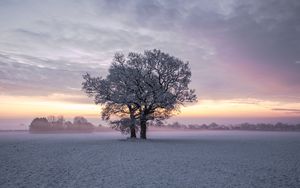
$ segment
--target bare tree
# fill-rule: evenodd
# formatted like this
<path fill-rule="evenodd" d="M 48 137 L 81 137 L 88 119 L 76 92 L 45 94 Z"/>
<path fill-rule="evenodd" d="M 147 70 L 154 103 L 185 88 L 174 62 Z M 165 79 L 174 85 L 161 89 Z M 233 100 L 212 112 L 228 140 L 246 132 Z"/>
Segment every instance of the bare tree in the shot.
<path fill-rule="evenodd" d="M 188 62 L 184 62 L 179 59 L 155 49 L 150 51 L 145 51 L 144 54 L 134 53 L 129 53 L 127 57 L 122 54 L 116 54 L 113 62 L 109 70 L 108 76 L 104 79 L 97 77 L 92 79 L 89 74 L 84 75 L 85 82 L 83 82 L 83 88 L 89 95 L 94 97 L 96 103 L 104 104 L 105 106 L 102 112 L 102 117 L 109 117 L 113 114 L 125 119 L 123 115 L 128 114 L 133 127 L 137 121 L 141 127 L 140 136 L 142 139 L 146 139 L 147 122 L 150 120 L 159 121 L 164 120 L 179 111 L 179 107 L 183 105 L 187 102 L 192 102 L 196 101 L 195 90 L 190 90 L 188 86 L 190 82 L 191 74 L 190 68 Z"/>
<path fill-rule="evenodd" d="M 135 96 L 134 91 L 130 88 L 131 83 L 127 78 L 131 72 L 125 71 L 116 65 L 120 63 L 124 63 L 124 55 L 116 53 L 112 64 L 109 70 L 109 75 L 104 80 L 100 77 L 91 77 L 88 73 L 83 76 L 84 80 L 83 85 L 83 89 L 90 97 L 94 97 L 95 103 L 103 105 L 102 116 L 102 120 L 110 120 L 112 115 L 122 119 L 118 121 L 114 120 L 110 121 L 114 129 L 123 130 L 120 132 L 126 133 L 130 132 L 131 138 L 136 138 L 136 119 L 138 119 L 137 113 L 138 109 L 135 100 Z M 126 119 L 130 119 L 130 124 L 128 124 L 128 121 L 123 121 Z"/>
<path fill-rule="evenodd" d="M 87 124 L 88 123 L 87 119 L 82 116 L 75 116 L 73 120 L 73 124 Z"/>

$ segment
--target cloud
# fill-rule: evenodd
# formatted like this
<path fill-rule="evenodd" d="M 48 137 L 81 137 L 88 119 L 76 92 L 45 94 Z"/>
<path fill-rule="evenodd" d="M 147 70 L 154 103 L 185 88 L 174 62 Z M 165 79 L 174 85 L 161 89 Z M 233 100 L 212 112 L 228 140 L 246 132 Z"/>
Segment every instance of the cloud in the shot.
<path fill-rule="evenodd" d="M 67 93 L 80 93 L 82 75 L 86 72 L 89 72 L 93 74 L 100 74 L 104 75 L 105 71 L 98 65 L 92 64 L 84 64 L 65 61 L 45 59 L 41 59 L 34 57 L 24 55 L 16 54 L 6 54 L 0 53 L 0 84 L 2 89 L 0 94 L 30 96 L 49 95 L 56 92 Z"/>
<path fill-rule="evenodd" d="M 125 2 L 120 0 L 54 1 L 30 1 L 1 1 L 0 12 L 0 67 L 0 85 L 2 93 L 19 95 L 24 94 L 50 94 L 64 92 L 74 92 L 67 88 L 80 88 L 81 74 L 86 71 L 104 75 L 115 52 L 142 51 L 146 49 L 159 48 L 184 60 L 190 61 L 193 75 L 192 80 L 192 85 L 198 92 L 199 98 L 208 99 L 252 98 L 271 99 L 282 101 L 299 101 L 297 95 L 300 91 L 300 68 L 298 64 L 300 51 L 299 20 L 300 4 L 298 0 L 283 1 L 277 0 L 254 1 L 222 0 L 204 0 L 178 1 L 156 0 L 142 1 L 130 0 Z"/>
<path fill-rule="evenodd" d="M 289 113 L 300 113 L 300 109 L 292 109 L 278 108 L 274 108 L 271 110 L 276 111 L 281 111 Z"/>

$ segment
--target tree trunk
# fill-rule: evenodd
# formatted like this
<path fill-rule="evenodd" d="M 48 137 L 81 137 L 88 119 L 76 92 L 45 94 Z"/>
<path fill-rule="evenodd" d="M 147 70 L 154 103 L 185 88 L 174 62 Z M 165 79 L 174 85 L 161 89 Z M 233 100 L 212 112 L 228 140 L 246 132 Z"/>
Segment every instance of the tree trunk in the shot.
<path fill-rule="evenodd" d="M 133 113 L 134 113 L 131 109 L 132 108 L 128 108 L 130 109 L 130 116 L 131 121 L 130 130 L 130 138 L 136 138 L 136 128 L 135 125 L 136 127 L 135 122 L 135 118 Z"/>
<path fill-rule="evenodd" d="M 146 139 L 147 138 L 146 135 L 147 126 L 146 125 L 146 121 L 144 120 L 141 121 L 141 125 L 140 138 L 142 139 Z"/>
<path fill-rule="evenodd" d="M 131 125 L 130 128 L 130 138 L 136 138 L 136 130 L 134 125 Z"/>

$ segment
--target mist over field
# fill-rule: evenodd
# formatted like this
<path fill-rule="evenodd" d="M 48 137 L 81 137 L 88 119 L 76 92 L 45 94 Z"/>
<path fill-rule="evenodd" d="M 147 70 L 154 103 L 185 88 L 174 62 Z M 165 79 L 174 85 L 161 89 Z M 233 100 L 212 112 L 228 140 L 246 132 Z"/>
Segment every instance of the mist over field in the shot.
<path fill-rule="evenodd" d="M 257 117 L 251 118 L 219 118 L 215 117 L 209 118 L 183 117 L 177 118 L 179 117 L 174 117 L 167 121 L 167 123 L 172 123 L 177 122 L 188 125 L 191 124 L 209 124 L 214 122 L 215 123 L 223 125 L 239 124 L 244 123 L 249 123 L 253 124 L 262 123 L 266 123 L 275 124 L 279 122 L 289 124 L 298 124 L 300 121 L 300 117 L 284 117 L 258 118 Z M 0 120 L 0 130 L 28 130 L 30 124 L 33 119 L 34 118 L 15 118 L 13 119 L 5 118 Z M 96 126 L 100 124 L 102 125 L 109 126 L 107 123 L 99 118 L 87 118 L 88 120 Z M 71 118 L 66 118 L 67 120 L 71 120 Z"/>

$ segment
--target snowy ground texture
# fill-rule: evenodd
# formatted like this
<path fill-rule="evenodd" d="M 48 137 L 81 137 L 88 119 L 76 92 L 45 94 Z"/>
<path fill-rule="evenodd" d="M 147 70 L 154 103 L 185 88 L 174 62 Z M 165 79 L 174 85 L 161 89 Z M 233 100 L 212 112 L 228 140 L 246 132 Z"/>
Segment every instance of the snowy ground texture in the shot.
<path fill-rule="evenodd" d="M 152 187 L 179 187 L 222 187 L 250 187 L 275 188 L 300 187 L 300 133 L 224 131 L 202 131 L 198 132 L 186 132 L 182 133 L 174 132 L 169 133 L 157 132 L 150 133 L 148 141 L 132 141 L 117 133 L 69 134 L 61 134 L 57 135 L 45 134 L 11 133 L 0 133 L 0 187 L 6 188 L 15 187 L 76 187 L 80 188 L 93 187 L 113 188 L 128 187 L 141 187 L 145 188 Z"/>

